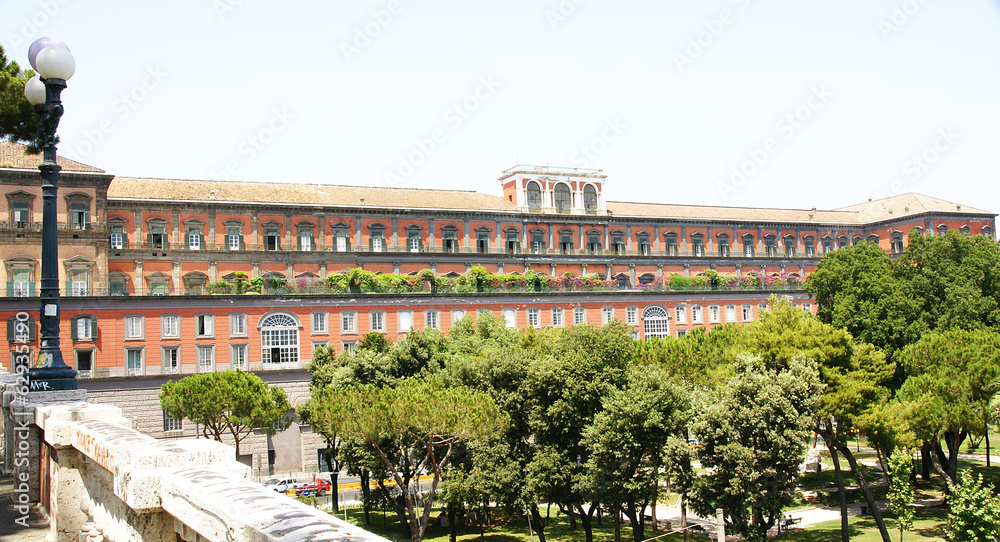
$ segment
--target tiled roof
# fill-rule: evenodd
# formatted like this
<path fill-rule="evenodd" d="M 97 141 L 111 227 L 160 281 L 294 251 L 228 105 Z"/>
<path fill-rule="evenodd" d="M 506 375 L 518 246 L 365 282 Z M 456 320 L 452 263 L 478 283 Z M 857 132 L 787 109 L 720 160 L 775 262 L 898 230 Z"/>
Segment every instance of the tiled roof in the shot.
<path fill-rule="evenodd" d="M 109 199 L 130 200 L 212 201 L 238 203 L 274 203 L 331 206 L 367 206 L 385 208 L 439 209 L 481 211 L 515 211 L 515 207 L 504 198 L 470 191 L 325 185 L 319 184 L 294 184 L 226 181 L 206 181 L 116 177 L 111 183 L 108 192 Z"/>
<path fill-rule="evenodd" d="M 993 213 L 972 207 L 959 204 L 945 200 L 915 193 L 908 193 L 883 199 L 870 201 L 838 209 L 838 211 L 845 211 L 855 213 L 865 222 L 871 222 L 927 212 L 936 212 L 982 214 L 994 215 Z"/>
<path fill-rule="evenodd" d="M 761 222 L 805 222 L 828 223 L 861 223 L 856 213 L 840 211 L 808 210 L 705 206 L 641 203 L 607 202 L 608 209 L 614 216 L 631 217 L 645 217 L 691 219 L 748 221 Z"/>
<path fill-rule="evenodd" d="M 26 152 L 27 147 L 23 144 L 11 142 L 7 140 L 0 140 L 0 168 L 25 169 L 37 169 L 42 161 L 41 153 L 33 155 Z M 77 172 L 105 173 L 104 170 L 65 158 L 57 155 L 57 163 L 62 167 L 62 171 Z"/>

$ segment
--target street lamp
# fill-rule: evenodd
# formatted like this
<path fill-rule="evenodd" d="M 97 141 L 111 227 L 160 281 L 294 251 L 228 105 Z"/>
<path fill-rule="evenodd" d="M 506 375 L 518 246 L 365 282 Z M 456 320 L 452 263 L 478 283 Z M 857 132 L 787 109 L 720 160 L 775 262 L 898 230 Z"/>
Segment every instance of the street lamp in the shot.
<path fill-rule="evenodd" d="M 42 180 L 42 240 L 40 301 L 41 345 L 37 361 L 28 371 L 29 390 L 34 391 L 63 390 L 77 390 L 76 371 L 66 365 L 60 349 L 59 332 L 60 325 L 57 210 L 57 196 L 60 167 L 57 163 L 56 130 L 63 111 L 60 94 L 75 71 L 75 61 L 67 46 L 61 41 L 51 38 L 40 38 L 29 46 L 29 63 L 40 74 L 29 80 L 25 87 L 25 95 L 40 117 L 38 144 L 43 150 L 43 160 L 39 167 Z"/>

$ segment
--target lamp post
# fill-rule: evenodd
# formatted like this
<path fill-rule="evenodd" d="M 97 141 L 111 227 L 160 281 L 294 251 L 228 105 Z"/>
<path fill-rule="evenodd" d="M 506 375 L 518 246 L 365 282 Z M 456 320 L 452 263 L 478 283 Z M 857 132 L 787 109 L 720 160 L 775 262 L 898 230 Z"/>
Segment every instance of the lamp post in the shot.
<path fill-rule="evenodd" d="M 43 152 L 43 160 L 39 167 L 42 183 L 42 242 L 40 302 L 41 345 L 36 363 L 28 371 L 29 390 L 34 391 L 63 390 L 77 390 L 76 371 L 65 364 L 60 347 L 59 332 L 60 324 L 57 211 L 57 196 L 60 167 L 57 163 L 56 130 L 63 111 L 60 94 L 75 71 L 75 61 L 67 46 L 61 41 L 51 38 L 39 38 L 29 47 L 29 63 L 40 74 L 29 80 L 25 87 L 25 95 L 41 118 L 37 142 Z"/>

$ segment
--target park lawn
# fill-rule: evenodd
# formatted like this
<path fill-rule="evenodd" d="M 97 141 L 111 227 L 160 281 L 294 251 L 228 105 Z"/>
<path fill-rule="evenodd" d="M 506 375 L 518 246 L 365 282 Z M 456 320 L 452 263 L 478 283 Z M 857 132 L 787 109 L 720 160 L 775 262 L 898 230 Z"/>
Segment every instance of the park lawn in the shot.
<path fill-rule="evenodd" d="M 903 542 L 942 542 L 946 540 L 947 509 L 941 507 L 917 509 L 913 528 L 905 532 L 903 538 Z M 823 542 L 840 540 L 840 529 L 841 523 L 839 519 L 833 521 L 817 524 L 802 530 L 794 530 L 782 539 L 797 542 Z M 850 518 L 851 538 L 852 542 L 882 542 L 874 520 L 869 516 L 855 516 Z M 899 532 L 893 515 L 885 513 L 884 517 L 891 539 L 895 541 L 899 541 Z"/>

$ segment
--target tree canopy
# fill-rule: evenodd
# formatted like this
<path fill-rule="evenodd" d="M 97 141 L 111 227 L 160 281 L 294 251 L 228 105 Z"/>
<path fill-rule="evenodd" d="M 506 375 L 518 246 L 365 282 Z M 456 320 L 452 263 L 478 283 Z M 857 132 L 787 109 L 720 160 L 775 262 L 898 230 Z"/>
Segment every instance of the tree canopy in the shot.
<path fill-rule="evenodd" d="M 28 80 L 35 75 L 33 71 L 21 69 L 17 62 L 9 61 L 1 44 L 0 46 L 0 139 L 4 138 L 17 142 L 29 143 L 29 148 L 36 152 L 35 143 L 39 125 L 39 120 L 31 105 L 24 96 L 24 87 Z"/>

